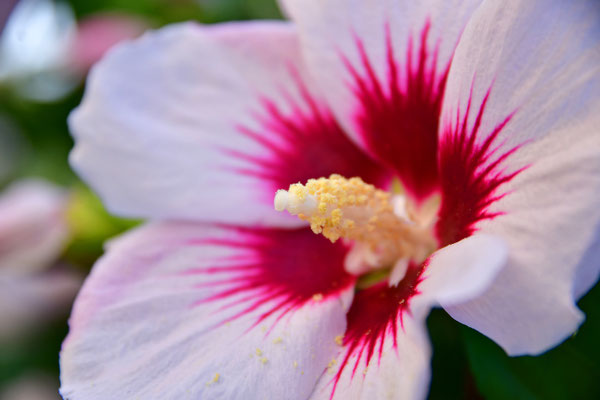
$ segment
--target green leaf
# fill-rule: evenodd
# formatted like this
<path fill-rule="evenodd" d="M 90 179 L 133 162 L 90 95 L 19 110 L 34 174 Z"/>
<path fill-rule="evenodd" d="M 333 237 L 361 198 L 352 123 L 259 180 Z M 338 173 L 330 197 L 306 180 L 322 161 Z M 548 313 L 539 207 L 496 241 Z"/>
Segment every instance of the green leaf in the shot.
<path fill-rule="evenodd" d="M 479 391 L 488 399 L 600 399 L 600 348 L 597 343 L 600 336 L 600 286 L 596 286 L 578 305 L 587 314 L 587 319 L 578 332 L 559 346 L 539 356 L 510 357 L 495 343 L 481 334 L 467 327 L 462 328 L 469 363 Z"/>
<path fill-rule="evenodd" d="M 433 309 L 427 320 L 427 324 L 433 348 L 432 363 L 432 377 L 429 394 L 429 399 L 439 399 L 444 400 L 474 398 L 478 397 L 473 378 L 469 370 L 468 363 L 461 337 L 461 324 L 454 320 L 443 309 Z"/>
<path fill-rule="evenodd" d="M 10 341 L 0 341 L 0 392 L 2 387 L 24 375 L 43 371 L 51 376 L 55 377 L 58 384 L 58 374 L 59 370 L 58 361 L 58 356 L 62 342 L 67 334 L 68 329 L 65 317 L 54 321 L 50 324 L 40 325 L 36 329 Z"/>

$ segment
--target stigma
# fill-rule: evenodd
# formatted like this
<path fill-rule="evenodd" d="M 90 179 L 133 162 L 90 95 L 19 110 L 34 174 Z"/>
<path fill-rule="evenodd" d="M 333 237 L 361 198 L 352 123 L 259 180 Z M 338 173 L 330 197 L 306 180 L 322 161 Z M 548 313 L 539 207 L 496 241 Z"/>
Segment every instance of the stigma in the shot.
<path fill-rule="evenodd" d="M 366 183 L 359 177 L 347 178 L 333 174 L 329 178 L 309 179 L 305 185 L 299 183 L 291 184 L 288 190 L 278 190 L 273 201 L 276 211 L 286 211 L 310 223 L 310 227 L 315 234 L 321 234 L 332 242 L 342 239 L 355 243 L 347 259 L 347 269 L 354 273 L 361 273 L 370 268 L 391 267 L 401 261 L 411 260 L 420 263 L 434 250 L 437 244 L 433 237 L 429 228 L 412 220 L 405 207 L 405 197 L 395 196 Z"/>

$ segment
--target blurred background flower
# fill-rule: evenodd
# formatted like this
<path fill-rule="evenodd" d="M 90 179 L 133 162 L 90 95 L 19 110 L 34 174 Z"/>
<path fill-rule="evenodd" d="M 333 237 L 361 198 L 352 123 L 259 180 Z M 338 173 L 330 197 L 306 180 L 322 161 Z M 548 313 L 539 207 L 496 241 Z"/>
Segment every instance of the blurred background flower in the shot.
<path fill-rule="evenodd" d="M 81 284 L 83 274 L 57 261 L 70 236 L 66 218 L 66 212 L 69 198 L 66 191 L 44 181 L 38 180 L 25 180 L 11 184 L 0 196 L 0 348 L 24 344 L 38 331 L 43 330 L 54 321 L 64 319 Z M 42 377 L 21 378 L 17 381 L 7 384 L 5 389 L 0 391 L 0 399 L 47 399 L 56 398 L 55 391 L 50 390 L 55 383 L 53 377 L 38 372 Z"/>
<path fill-rule="evenodd" d="M 77 286 L 99 256 L 106 240 L 138 223 L 109 215 L 95 195 L 79 181 L 69 167 L 67 157 L 72 145 L 66 122 L 69 112 L 80 103 L 86 75 L 93 64 L 117 42 L 138 36 L 146 30 L 185 20 L 213 23 L 222 21 L 282 17 L 275 0 L 0 0 L 0 192 L 0 400 L 58 399 L 58 351 L 67 331 L 67 318 Z M 444 311 L 435 310 L 427 320 L 433 346 L 431 398 L 446 399 L 458 398 L 589 399 L 600 398 L 600 301 L 600 288 L 596 287 L 578 303 L 588 317 L 579 332 L 560 346 L 539 357 L 510 358 L 489 339 L 451 319 Z"/>
<path fill-rule="evenodd" d="M 55 388 L 56 384 L 52 378 L 53 377 L 40 373 L 33 373 L 19 378 L 9 384 L 0 394 L 0 400 L 59 400 L 60 396 L 56 392 Z"/>
<path fill-rule="evenodd" d="M 104 53 L 114 45 L 123 40 L 133 38 L 139 35 L 148 28 L 148 23 L 141 18 L 117 13 L 103 13 L 84 18 L 78 23 L 75 38 L 71 43 L 69 54 L 70 66 L 75 72 L 82 75 L 86 73 L 92 65 L 102 57 Z"/>
<path fill-rule="evenodd" d="M 0 341 L 25 335 L 33 328 L 67 311 L 81 283 L 81 274 L 63 265 L 57 264 L 58 257 L 62 252 L 70 236 L 66 218 L 68 194 L 64 191 L 43 181 L 19 181 L 10 186 L 0 198 Z"/>

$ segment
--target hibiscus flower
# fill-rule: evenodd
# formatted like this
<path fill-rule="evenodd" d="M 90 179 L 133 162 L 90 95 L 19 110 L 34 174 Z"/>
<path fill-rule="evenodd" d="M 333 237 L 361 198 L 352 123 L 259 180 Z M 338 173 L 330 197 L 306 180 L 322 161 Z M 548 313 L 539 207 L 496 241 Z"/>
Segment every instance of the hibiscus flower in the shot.
<path fill-rule="evenodd" d="M 110 243 L 88 278 L 76 302 L 61 355 L 62 395 L 70 400 L 118 398 L 171 399 L 342 399 L 423 398 L 428 393 L 430 348 L 424 321 L 432 306 L 441 305 L 451 316 L 491 337 L 511 355 L 538 354 L 564 340 L 584 319 L 574 302 L 598 280 L 598 265 L 593 256 L 600 211 L 596 203 L 600 193 L 599 68 L 597 4 L 592 2 L 498 1 L 400 1 L 288 0 L 281 3 L 292 22 L 230 23 L 209 27 L 191 23 L 168 27 L 116 48 L 92 70 L 84 99 L 69 121 L 77 144 L 70 158 L 73 166 L 115 213 L 149 219 L 149 223 Z"/>

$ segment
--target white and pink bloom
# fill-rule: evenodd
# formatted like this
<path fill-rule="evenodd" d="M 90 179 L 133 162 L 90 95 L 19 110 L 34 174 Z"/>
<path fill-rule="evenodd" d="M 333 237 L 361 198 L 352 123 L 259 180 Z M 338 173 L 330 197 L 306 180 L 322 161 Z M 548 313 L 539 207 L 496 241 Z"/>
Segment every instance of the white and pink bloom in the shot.
<path fill-rule="evenodd" d="M 70 51 L 70 63 L 69 67 L 79 74 L 83 74 L 87 72 L 92 65 L 101 59 L 105 52 L 118 43 L 124 40 L 135 38 L 145 31 L 147 27 L 147 21 L 124 14 L 116 14 L 108 13 L 92 15 L 78 22 L 75 37 L 71 44 Z"/>
<path fill-rule="evenodd" d="M 62 395 L 69 400 L 118 398 L 287 399 L 324 399 L 423 398 L 428 390 L 430 348 L 423 322 L 432 306 L 440 305 L 458 320 L 490 336 L 510 354 L 538 354 L 564 340 L 584 319 L 574 303 L 597 281 L 600 266 L 596 259 L 600 185 L 600 73 L 598 5 L 591 1 L 425 1 L 282 0 L 282 6 L 293 22 L 232 23 L 211 27 L 189 24 L 170 26 L 115 49 L 92 70 L 84 100 L 69 121 L 77 143 L 70 161 L 115 212 L 152 221 L 112 243 L 94 268 L 76 302 L 61 356 Z M 291 187 L 276 198 L 276 207 L 300 214 L 335 243 L 313 233 L 304 220 L 272 210 L 275 191 Z M 333 177 L 311 192 L 316 179 L 334 174 L 363 181 Z M 359 273 L 386 277 L 374 284 Z"/>
<path fill-rule="evenodd" d="M 12 184 L 0 197 L 0 340 L 11 340 L 28 332 L 53 317 L 66 314 L 81 283 L 81 278 L 67 269 L 53 268 L 69 237 L 69 232 L 65 217 L 68 195 L 62 190 L 46 182 L 37 180 L 28 180 Z"/>

